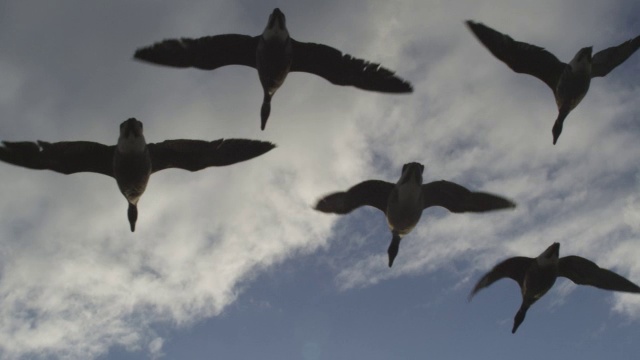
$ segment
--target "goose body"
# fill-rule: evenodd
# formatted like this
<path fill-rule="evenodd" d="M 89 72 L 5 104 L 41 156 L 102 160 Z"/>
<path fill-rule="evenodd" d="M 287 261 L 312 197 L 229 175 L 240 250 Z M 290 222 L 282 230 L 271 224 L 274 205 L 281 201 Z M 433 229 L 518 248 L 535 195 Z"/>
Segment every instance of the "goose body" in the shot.
<path fill-rule="evenodd" d="M 469 300 L 480 290 L 503 278 L 510 278 L 516 281 L 520 286 L 522 298 L 522 303 L 514 318 L 512 333 L 515 333 L 524 320 L 528 309 L 532 305 L 548 292 L 555 283 L 558 276 L 567 278 L 577 284 L 592 286 L 607 290 L 627 292 L 640 293 L 640 287 L 627 279 L 609 270 L 603 269 L 591 261 L 578 256 L 568 256 L 559 258 L 560 243 L 554 243 L 536 258 L 520 257 L 514 257 L 501 262 L 479 280 L 469 295 Z"/>
<path fill-rule="evenodd" d="M 368 205 L 376 208 L 384 212 L 392 235 L 391 243 L 387 251 L 389 260 L 388 265 L 391 267 L 398 252 L 401 239 L 413 229 L 419 221 L 423 210 L 432 206 L 441 206 L 454 213 L 471 212 L 482 212 L 515 207 L 514 203 L 507 199 L 499 196 L 480 192 L 472 192 L 457 184 L 443 180 L 425 184 L 421 182 L 424 165 L 415 162 L 404 164 L 401 176 L 398 182 L 394 184 L 379 180 L 369 180 L 358 184 L 343 192 L 339 192 L 327 195 L 321 198 L 315 206 L 316 210 L 327 213 L 346 214 L 362 206 Z"/>
<path fill-rule="evenodd" d="M 320 44 L 299 42 L 290 37 L 286 25 L 285 15 L 277 8 L 271 13 L 266 27 L 261 35 L 253 36 L 234 34 L 227 34 L 191 39 L 186 38 L 165 40 L 136 50 L 133 58 L 160 65 L 184 68 L 191 67 L 207 70 L 211 70 L 228 65 L 240 65 L 249 66 L 257 69 L 264 95 L 261 111 L 261 128 L 263 131 L 270 114 L 271 98 L 284 82 L 289 72 L 304 72 L 321 76 L 335 85 L 352 86 L 366 90 L 389 93 L 407 93 L 413 91 L 410 83 L 398 77 L 391 71 L 373 63 L 344 54 L 334 48 Z"/>
<path fill-rule="evenodd" d="M 509 36 L 499 32 L 481 23 L 467 21 L 466 23 L 469 28 L 479 40 L 493 55 L 506 64 L 515 72 L 529 74 L 541 80 L 550 87 L 553 92 L 558 110 L 558 116 L 552 129 L 553 142 L 555 146 L 562 131 L 564 122 L 569 113 L 581 102 L 588 91 L 591 79 L 595 77 L 603 77 L 633 54 L 640 46 L 640 35 L 619 45 L 602 50 L 592 56 L 592 47 L 586 47 L 579 50 L 568 64 L 557 59 L 555 55 L 540 47 L 515 40 Z"/>
<path fill-rule="evenodd" d="M 135 231 L 137 216 L 137 204 L 145 189 L 152 173 L 169 168 L 179 168 L 191 171 L 196 171 L 212 166 L 224 166 L 251 159 L 269 151 L 275 147 L 272 143 L 253 140 L 237 139 L 221 139 L 209 142 L 197 140 L 167 140 L 163 142 L 147 144 L 144 138 L 142 122 L 131 117 L 120 125 L 120 134 L 117 145 L 109 146 L 94 142 L 80 141 L 73 141 L 50 143 L 42 141 L 34 142 L 4 142 L 0 149 L 0 160 L 15 165 L 38 170 L 46 169 L 65 174 L 71 174 L 81 172 L 95 172 L 115 178 L 118 186 L 128 203 L 128 216 L 131 232 Z"/>

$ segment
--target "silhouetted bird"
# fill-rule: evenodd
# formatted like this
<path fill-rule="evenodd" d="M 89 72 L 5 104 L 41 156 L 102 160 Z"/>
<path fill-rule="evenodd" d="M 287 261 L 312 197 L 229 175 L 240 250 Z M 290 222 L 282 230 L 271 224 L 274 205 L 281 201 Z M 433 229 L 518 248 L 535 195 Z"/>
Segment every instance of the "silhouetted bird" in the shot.
<path fill-rule="evenodd" d="M 264 130 L 270 113 L 271 98 L 279 87 L 283 84 L 288 73 L 297 71 L 311 73 L 322 77 L 336 85 L 348 85 L 367 90 L 390 93 L 407 93 L 413 91 L 410 83 L 395 76 L 393 72 L 376 64 L 341 53 L 339 50 L 320 44 L 299 42 L 291 38 L 285 24 L 285 16 L 277 7 L 270 16 L 266 28 L 260 36 L 252 36 L 236 34 L 226 34 L 192 39 L 186 38 L 165 40 L 150 46 L 138 49 L 133 56 L 137 59 L 161 65 L 185 68 L 190 67 L 209 70 L 228 65 L 243 65 L 256 68 L 264 91 L 264 96 L 261 112 L 261 129 Z"/>
<path fill-rule="evenodd" d="M 120 124 L 120 134 L 117 145 L 109 146 L 94 142 L 78 141 L 49 143 L 44 141 L 32 142 L 4 142 L 0 149 L 0 160 L 19 166 L 35 169 L 46 169 L 65 174 L 81 172 L 91 172 L 103 174 L 115 178 L 121 192 L 128 201 L 128 215 L 131 231 L 134 231 L 137 218 L 137 203 L 144 192 L 151 174 L 167 168 L 178 168 L 192 171 L 196 171 L 212 166 L 224 166 L 251 159 L 269 151 L 276 146 L 268 142 L 240 139 L 221 139 L 209 142 L 197 140 L 167 140 L 160 143 L 146 143 L 143 133 L 143 124 L 133 117 Z"/>
<path fill-rule="evenodd" d="M 505 63 L 515 72 L 532 75 L 541 80 L 551 88 L 554 94 L 559 113 L 552 130 L 553 136 L 553 144 L 555 145 L 562 131 L 563 123 L 568 114 L 579 104 L 586 94 L 592 77 L 603 77 L 633 54 L 640 46 L 640 35 L 615 47 L 611 47 L 601 51 L 592 56 L 592 47 L 586 47 L 579 50 L 569 64 L 561 62 L 552 54 L 543 48 L 514 40 L 509 36 L 501 33 L 483 24 L 467 20 L 467 25 L 476 36 L 489 50 L 496 57 Z"/>
<path fill-rule="evenodd" d="M 425 167 L 421 164 L 414 162 L 403 165 L 401 179 L 395 184 L 377 180 L 368 180 L 354 186 L 345 192 L 339 192 L 328 195 L 319 200 L 315 207 L 316 210 L 327 213 L 346 214 L 359 207 L 366 205 L 374 207 L 385 213 L 387 221 L 392 233 L 392 240 L 388 249 L 389 267 L 391 267 L 398 252 L 401 238 L 412 230 L 418 222 L 423 210 L 431 206 L 441 206 L 454 213 L 473 212 L 480 212 L 508 208 L 514 208 L 515 204 L 509 200 L 495 195 L 478 192 L 472 192 L 457 184 L 443 180 L 429 183 L 422 185 L 422 174 Z"/>
<path fill-rule="evenodd" d="M 522 304 L 514 319 L 513 334 L 524 320 L 528 308 L 544 295 L 554 284 L 558 276 L 566 277 L 578 285 L 588 285 L 607 290 L 640 293 L 640 287 L 621 276 L 609 270 L 603 269 L 591 261 L 578 256 L 568 256 L 559 258 L 560 243 L 554 243 L 536 258 L 518 257 L 510 258 L 498 264 L 478 281 L 469 296 L 469 301 L 480 290 L 491 285 L 496 281 L 507 277 L 516 281 L 521 288 Z"/>

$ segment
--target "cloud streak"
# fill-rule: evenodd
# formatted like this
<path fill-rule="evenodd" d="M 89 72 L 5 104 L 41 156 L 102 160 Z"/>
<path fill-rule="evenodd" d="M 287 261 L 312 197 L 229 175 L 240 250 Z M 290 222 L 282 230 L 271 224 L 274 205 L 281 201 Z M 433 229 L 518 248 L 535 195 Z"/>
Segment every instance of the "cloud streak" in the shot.
<path fill-rule="evenodd" d="M 561 254 L 580 254 L 640 282 L 639 208 L 637 100 L 640 89 L 625 79 L 640 67 L 637 53 L 606 79 L 595 79 L 586 100 L 570 115 L 558 146 L 551 146 L 551 128 L 556 109 L 548 89 L 536 79 L 513 73 L 485 50 L 462 24 L 468 18 L 499 25 L 501 31 L 548 48 L 564 60 L 585 43 L 604 47 L 627 39 L 615 25 L 625 14 L 604 3 L 505 4 L 499 1 L 485 6 L 472 2 L 444 7 L 420 2 L 379 4 L 367 6 L 328 4 L 314 11 L 292 3 L 282 7 L 294 39 L 330 44 L 353 55 L 381 62 L 415 84 L 412 96 L 390 96 L 337 87 L 311 75 L 291 74 L 275 98 L 268 130 L 259 131 L 260 84 L 255 69 L 231 67 L 212 72 L 170 69 L 137 63 L 130 58 L 136 48 L 165 37 L 196 36 L 228 32 L 258 34 L 263 28 L 271 8 L 259 13 L 230 3 L 217 10 L 208 3 L 83 5 L 72 2 L 46 9 L 29 19 L 34 4 L 10 5 L 0 28 L 0 40 L 9 47 L 0 57 L 0 71 L 10 74 L 0 90 L 2 136 L 9 140 L 88 140 L 115 144 L 118 123 L 133 115 L 145 123 L 145 136 L 150 143 L 172 138 L 216 139 L 222 137 L 242 137 L 273 141 L 279 148 L 246 163 L 194 173 L 170 170 L 154 175 L 139 204 L 138 231 L 129 234 L 125 202 L 112 179 L 92 174 L 67 176 L 2 165 L 0 197 L 0 358 L 95 358 L 117 345 L 131 351 L 144 349 L 150 357 L 162 357 L 165 340 L 154 331 L 162 323 L 181 328 L 217 315 L 238 298 L 258 274 L 276 264 L 330 245 L 344 247 L 352 263 L 336 272 L 336 286 L 346 291 L 411 274 L 429 274 L 445 268 L 457 273 L 461 287 L 500 260 L 513 255 L 534 256 L 556 240 L 562 243 Z M 426 211 L 418 227 L 404 239 L 394 270 L 386 268 L 385 252 L 390 236 L 381 214 L 361 210 L 346 217 L 329 216 L 310 210 L 318 197 L 371 178 L 396 181 L 403 163 L 417 160 L 425 165 L 425 181 L 449 179 L 475 190 L 493 192 L 515 199 L 517 210 L 487 214 L 449 214 L 439 208 Z M 640 301 L 634 296 L 615 295 L 611 308 L 636 320 L 640 315 Z M 578 7 L 584 10 L 585 21 L 573 20 L 566 12 Z M 545 23 L 535 20 L 544 7 Z M 584 31 L 595 27 L 608 30 L 602 32 Z"/>

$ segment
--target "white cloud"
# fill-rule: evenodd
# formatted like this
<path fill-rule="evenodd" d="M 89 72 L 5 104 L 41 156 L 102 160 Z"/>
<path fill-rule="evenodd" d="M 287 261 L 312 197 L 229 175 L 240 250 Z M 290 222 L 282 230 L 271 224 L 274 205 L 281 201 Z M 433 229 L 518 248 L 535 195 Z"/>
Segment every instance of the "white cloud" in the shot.
<path fill-rule="evenodd" d="M 146 140 L 155 142 L 170 138 L 244 137 L 277 142 L 277 149 L 244 164 L 192 173 L 170 169 L 154 175 L 140 203 L 137 233 L 128 233 L 125 202 L 113 180 L 93 174 L 65 176 L 2 165 L 0 202 L 0 349 L 2 358 L 41 357 L 93 358 L 117 344 L 129 350 L 146 349 L 151 357 L 161 357 L 165 340 L 152 330 L 157 323 L 184 326 L 218 314 L 237 298 L 259 272 L 272 265 L 334 243 L 355 254 L 370 250 L 336 275 L 339 288 L 366 286 L 394 277 L 446 268 L 453 259 L 470 260 L 461 276 L 466 282 L 508 255 L 535 256 L 556 240 L 563 244 L 561 252 L 580 254 L 640 281 L 637 190 L 637 133 L 611 125 L 635 116 L 638 90 L 607 78 L 595 80 L 585 101 L 570 115 L 558 146 L 552 146 L 550 129 L 556 114 L 552 94 L 539 80 L 513 73 L 489 54 L 463 25 L 463 19 L 475 18 L 523 40 L 543 45 L 567 60 L 585 42 L 614 45 L 613 33 L 567 32 L 567 4 L 481 5 L 469 2 L 460 6 L 394 2 L 358 7 L 337 14 L 333 3 L 316 10 L 286 11 L 292 36 L 301 41 L 325 42 L 354 55 L 381 62 L 415 83 L 414 95 L 390 96 L 337 87 L 312 75 L 292 74 L 275 96 L 266 132 L 259 131 L 259 108 L 262 95 L 256 70 L 235 66 L 212 72 L 155 67 L 130 60 L 134 48 L 170 36 L 194 36 L 227 31 L 257 34 L 263 29 L 267 17 L 229 4 L 213 12 L 208 4 L 180 5 L 147 4 L 151 9 L 114 7 L 102 21 L 98 10 L 76 9 L 95 23 L 80 37 L 73 28 L 57 26 L 71 10 L 62 6 L 38 18 L 38 27 L 31 30 L 20 25 L 30 6 L 10 12 L 17 17 L 2 26 L 23 31 L 0 58 L 0 64 L 14 63 L 14 57 L 25 57 L 2 98 L 20 98 L 6 111 L 11 115 L 2 134 L 13 140 L 91 140 L 115 144 L 118 123 L 133 115 L 145 123 Z M 422 161 L 427 181 L 449 179 L 471 188 L 512 197 L 518 204 L 516 211 L 458 215 L 428 209 L 418 227 L 403 240 L 398 260 L 391 271 L 386 267 L 386 248 L 390 239 L 381 214 L 366 213 L 380 222 L 356 235 L 346 234 L 337 218 L 310 210 L 317 197 L 372 177 L 395 182 L 403 162 Z M 614 309 L 636 318 L 640 312 L 637 296 L 615 296 Z M 612 21 L 597 16 L 608 4 L 597 2 L 586 15 L 590 29 Z M 40 44 L 43 28 L 48 30 L 49 57 L 25 44 Z M 115 30 L 109 20 L 121 12 L 128 15 Z M 148 24 L 136 22 L 157 11 Z M 544 24 L 535 15 L 543 8 Z M 375 238 L 376 247 L 362 248 Z M 610 76 L 628 71 L 621 67 Z M 97 55 L 72 56 L 95 51 Z"/>
<path fill-rule="evenodd" d="M 162 351 L 162 347 L 164 342 L 163 338 L 159 337 L 154 338 L 149 344 L 148 348 L 150 356 L 152 359 L 156 359 L 161 357 L 164 355 Z"/>

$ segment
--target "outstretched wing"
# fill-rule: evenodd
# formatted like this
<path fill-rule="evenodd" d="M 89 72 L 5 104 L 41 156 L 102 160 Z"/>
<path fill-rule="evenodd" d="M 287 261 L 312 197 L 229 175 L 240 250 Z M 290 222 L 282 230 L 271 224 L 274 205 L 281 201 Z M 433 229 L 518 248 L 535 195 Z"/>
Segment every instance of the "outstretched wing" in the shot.
<path fill-rule="evenodd" d="M 489 286 L 500 279 L 508 277 L 514 280 L 522 287 L 524 282 L 525 275 L 527 270 L 535 259 L 526 257 L 514 257 L 503 261 L 497 265 L 490 271 L 483 276 L 477 283 L 469 295 L 468 300 L 471 300 L 476 293 L 482 289 Z"/>
<path fill-rule="evenodd" d="M 81 172 L 91 172 L 98 173 L 113 177 L 113 159 L 115 147 L 93 142 L 77 141 L 49 143 L 44 141 L 32 142 L 4 142 L 0 148 L 0 160 L 16 165 L 32 169 L 42 170 L 46 169 L 65 174 L 69 174 Z"/>
<path fill-rule="evenodd" d="M 152 173 L 169 168 L 178 168 L 192 171 L 196 171 L 213 166 L 224 166 L 248 160 L 261 155 L 269 151 L 275 147 L 273 143 L 255 140 L 237 139 L 220 139 L 211 142 L 196 140 L 167 140 L 160 143 L 153 143 L 148 145 L 152 163 Z"/>
<path fill-rule="evenodd" d="M 367 180 L 352 187 L 345 192 L 338 192 L 325 196 L 319 200 L 315 206 L 316 210 L 327 213 L 346 214 L 359 207 L 367 205 L 374 207 L 386 213 L 387 203 L 390 194 L 394 186 L 394 184 L 378 180 Z"/>
<path fill-rule="evenodd" d="M 454 213 L 473 212 L 482 212 L 500 209 L 513 208 L 517 205 L 508 199 L 496 195 L 480 192 L 472 192 L 464 187 L 452 182 L 442 180 L 421 185 L 424 201 L 424 207 L 425 209 L 431 206 L 442 206 Z"/>
<path fill-rule="evenodd" d="M 617 291 L 640 293 L 640 287 L 627 279 L 609 270 L 600 268 L 597 264 L 587 259 L 577 256 L 567 256 L 559 259 L 559 276 L 563 276 L 580 285 L 588 285 L 603 289 Z"/>
<path fill-rule="evenodd" d="M 320 76 L 336 85 L 352 86 L 366 90 L 388 93 L 409 93 L 413 91 L 412 85 L 407 81 L 396 76 L 393 71 L 387 69 L 378 64 L 373 63 L 344 54 L 334 48 L 325 45 L 313 43 L 303 43 L 291 39 L 293 58 L 290 71 L 306 72 Z"/>
<path fill-rule="evenodd" d="M 617 46 L 608 48 L 597 53 L 592 58 L 592 68 L 591 77 L 600 77 L 604 76 L 631 56 L 640 46 L 640 36 L 638 36 L 633 39 L 627 41 Z"/>
<path fill-rule="evenodd" d="M 506 64 L 515 72 L 528 74 L 536 77 L 544 82 L 555 92 L 556 85 L 564 69 L 568 65 L 558 60 L 558 58 L 543 48 L 522 42 L 516 41 L 509 36 L 501 33 L 481 23 L 470 21 L 465 22 L 470 29 L 480 41 L 493 55 Z"/>
<path fill-rule="evenodd" d="M 192 67 L 205 70 L 212 70 L 225 65 L 244 65 L 256 68 L 256 52 L 258 37 L 252 37 L 247 35 L 231 34 L 225 34 L 194 39 L 185 38 L 165 40 L 137 50 L 134 55 L 136 59 L 156 64 L 183 68 Z"/>

